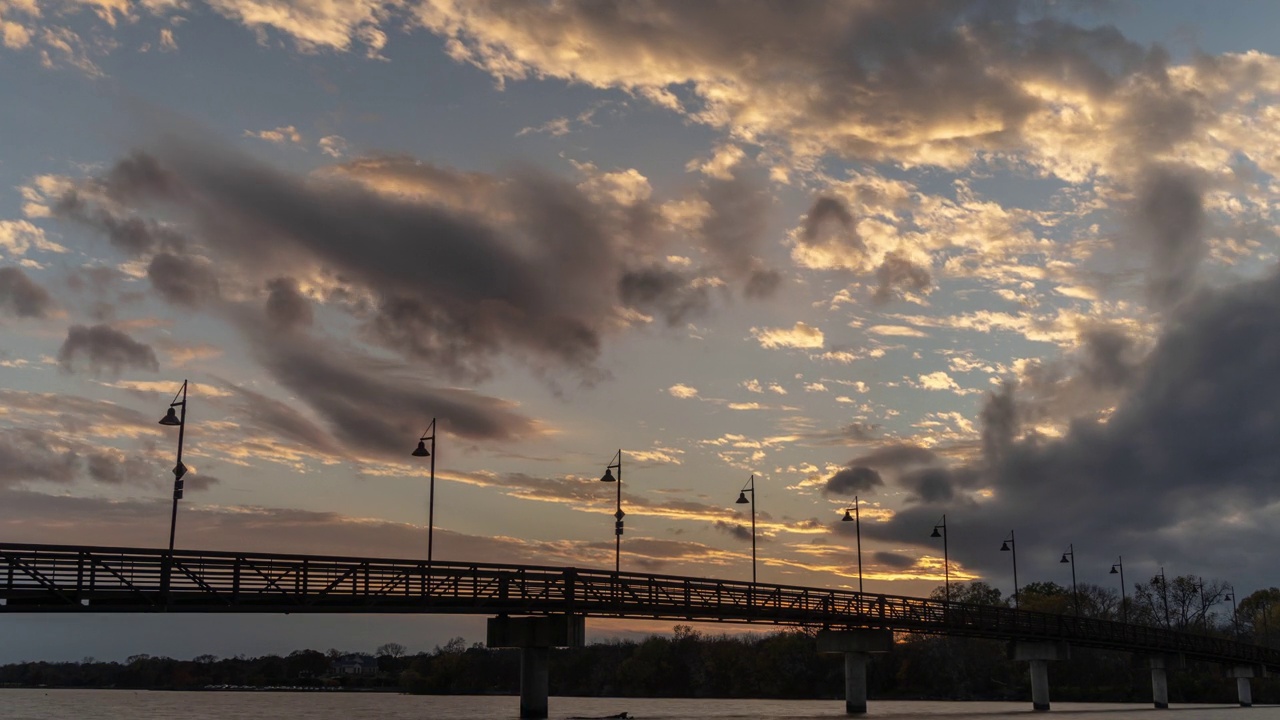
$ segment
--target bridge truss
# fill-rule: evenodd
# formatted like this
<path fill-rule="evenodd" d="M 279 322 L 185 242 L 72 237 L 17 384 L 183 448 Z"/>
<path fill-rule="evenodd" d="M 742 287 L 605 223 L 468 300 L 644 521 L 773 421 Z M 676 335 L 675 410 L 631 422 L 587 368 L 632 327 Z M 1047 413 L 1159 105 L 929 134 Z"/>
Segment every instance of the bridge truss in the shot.
<path fill-rule="evenodd" d="M 1129 623 L 901 596 L 772 584 L 552 566 L 513 565 L 301 555 L 152 549 L 0 543 L 0 613 L 116 612 L 253 613 L 416 613 L 509 615 L 572 615 L 708 622 L 755 623 L 826 629 L 885 628 L 895 631 L 1013 640 L 1059 641 L 1074 645 L 1156 654 L 1175 654 L 1233 665 L 1254 665 L 1280 671 L 1280 650 L 1220 637 Z"/>

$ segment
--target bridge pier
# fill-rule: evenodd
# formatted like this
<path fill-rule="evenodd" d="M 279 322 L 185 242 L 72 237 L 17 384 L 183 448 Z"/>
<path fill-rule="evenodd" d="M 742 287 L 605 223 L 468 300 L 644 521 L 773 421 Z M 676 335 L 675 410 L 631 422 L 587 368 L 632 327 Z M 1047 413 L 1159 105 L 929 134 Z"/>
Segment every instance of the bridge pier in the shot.
<path fill-rule="evenodd" d="M 1016 661 L 1027 661 L 1029 665 L 1033 706 L 1035 711 L 1048 711 L 1050 707 L 1048 675 L 1048 662 L 1069 659 L 1069 646 L 1062 642 L 1036 641 L 1012 641 L 1009 650 L 1010 657 Z"/>
<path fill-rule="evenodd" d="M 869 654 L 888 652 L 893 642 L 891 630 L 883 629 L 855 629 L 842 631 L 820 630 L 817 636 L 817 648 L 819 653 L 840 653 L 844 655 L 845 667 L 845 705 L 847 714 L 865 714 L 867 710 L 867 698 L 866 667 Z"/>
<path fill-rule="evenodd" d="M 549 674 L 549 652 L 551 647 L 580 647 L 584 646 L 585 624 L 583 616 L 564 615 L 520 617 L 500 615 L 487 621 L 487 647 L 517 647 L 521 651 L 520 674 L 520 718 L 538 720 L 548 718 Z"/>
<path fill-rule="evenodd" d="M 1153 705 L 1155 709 L 1168 709 L 1168 683 L 1166 671 L 1166 658 L 1162 656 L 1150 656 L 1149 661 L 1151 674 Z"/>
<path fill-rule="evenodd" d="M 1168 709 L 1169 705 L 1168 696 L 1168 685 L 1167 670 L 1185 668 L 1185 658 L 1180 655 L 1173 655 L 1155 654 L 1148 657 L 1151 670 L 1153 707 L 1157 709 Z"/>
<path fill-rule="evenodd" d="M 1235 678 L 1237 683 L 1238 699 L 1240 707 L 1252 707 L 1251 680 L 1255 675 L 1255 667 L 1248 665 L 1234 666 L 1229 672 L 1229 676 Z"/>

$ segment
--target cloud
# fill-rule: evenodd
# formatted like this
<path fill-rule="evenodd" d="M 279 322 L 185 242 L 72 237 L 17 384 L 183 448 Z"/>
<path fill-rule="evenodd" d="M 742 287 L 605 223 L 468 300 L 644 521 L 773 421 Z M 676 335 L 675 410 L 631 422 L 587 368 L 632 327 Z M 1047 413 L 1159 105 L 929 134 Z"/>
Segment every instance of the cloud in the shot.
<path fill-rule="evenodd" d="M 321 138 L 316 144 L 324 154 L 334 158 L 340 158 L 346 155 L 348 148 L 348 143 L 342 136 L 336 135 L 329 135 Z"/>
<path fill-rule="evenodd" d="M 876 270 L 877 287 L 873 295 L 873 301 L 881 303 L 887 302 L 897 297 L 900 290 L 919 292 L 927 290 L 932 285 L 932 276 L 928 268 L 914 263 L 896 253 L 891 252 L 886 254 L 881 264 Z"/>
<path fill-rule="evenodd" d="M 1019 399 L 1021 385 L 1009 384 L 991 395 L 982 414 L 982 457 L 945 467 L 914 449 L 892 483 L 909 492 L 917 506 L 901 509 L 892 520 L 869 530 L 875 537 L 922 544 L 921 533 L 944 512 L 969 524 L 952 538 L 951 554 L 967 566 L 998 575 L 1008 571 L 990 551 L 989 540 L 980 543 L 967 537 L 998 537 L 1011 527 L 1058 528 L 1056 532 L 1029 537 L 1023 552 L 1058 553 L 1071 536 L 1088 538 L 1100 552 L 1123 553 L 1127 562 L 1151 568 L 1175 556 L 1183 568 L 1265 583 L 1255 568 L 1265 565 L 1265 538 L 1280 491 L 1272 480 L 1280 455 L 1274 437 L 1279 428 L 1274 409 L 1280 401 L 1280 355 L 1266 338 L 1280 337 L 1280 276 L 1272 275 L 1213 290 L 1200 289 L 1183 299 L 1149 353 L 1139 362 L 1102 363 L 1097 382 L 1125 384 L 1111 412 L 1101 418 L 1079 417 L 1066 426 L 1062 437 L 1045 437 L 1027 426 Z M 1124 358 L 1131 350 L 1110 338 L 1084 357 Z M 1099 368 L 1096 358 L 1081 367 Z"/>
<path fill-rule="evenodd" d="M 512 441 L 536 435 L 541 431 L 537 423 L 517 411 L 515 404 L 464 389 L 431 387 L 422 384 L 409 367 L 397 362 L 376 359 L 341 347 L 300 331 L 279 334 L 273 327 L 246 313 L 238 319 L 263 367 L 281 384 L 325 421 L 342 444 L 358 452 L 401 458 L 406 444 L 432 417 L 439 418 L 442 432 L 476 440 Z M 276 409 L 271 414 L 259 414 L 260 419 L 274 421 L 296 437 L 300 432 L 313 444 L 320 437 L 300 423 L 296 415 L 290 417 Z"/>
<path fill-rule="evenodd" d="M 266 316 L 269 322 L 279 329 L 288 329 L 311 326 L 314 320 L 314 313 L 310 301 L 299 292 L 297 280 L 287 277 L 269 279 L 266 285 L 268 295 L 265 307 Z"/>
<path fill-rule="evenodd" d="M 127 368 L 155 372 L 159 370 L 159 363 L 152 348 L 131 338 L 128 334 L 104 324 L 91 326 L 75 325 L 69 328 L 67 336 L 57 353 L 58 366 L 65 372 L 77 372 L 83 365 L 90 373 L 118 375 Z"/>
<path fill-rule="evenodd" d="M 303 137 L 293 125 L 281 126 L 274 129 L 255 132 L 247 130 L 243 133 L 245 137 L 251 137 L 277 144 L 282 144 L 287 142 L 295 144 L 303 144 Z"/>
<path fill-rule="evenodd" d="M 728 180 L 711 180 L 704 194 L 709 210 L 703 218 L 697 234 L 701 243 L 715 259 L 718 266 L 731 278 L 745 282 L 744 294 L 748 297 L 761 298 L 772 296 L 782 282 L 779 271 L 767 268 L 758 256 L 766 236 L 768 211 L 771 203 L 762 182 L 755 172 L 745 172 Z"/>
<path fill-rule="evenodd" d="M 49 315 L 54 306 L 53 298 L 44 288 L 30 279 L 20 267 L 0 267 L 0 311 L 21 318 L 43 318 Z"/>
<path fill-rule="evenodd" d="M 23 257 L 33 250 L 56 253 L 63 253 L 67 252 L 66 248 L 49 240 L 43 229 L 25 220 L 0 220 L 0 250 L 11 257 Z"/>
<path fill-rule="evenodd" d="M 708 288 L 724 282 L 693 271 L 660 266 L 666 244 L 678 237 L 705 247 L 712 269 L 741 284 L 745 296 L 762 297 L 775 290 L 779 277 L 753 254 L 762 242 L 760 186 L 748 181 L 713 182 L 705 191 L 707 212 L 690 228 L 672 228 L 647 194 L 647 181 L 637 173 L 600 173 L 587 165 L 579 168 L 590 177 L 578 186 L 527 170 L 503 178 L 456 172 L 405 159 L 367 159 L 324 169 L 308 179 L 285 173 L 224 148 L 180 133 L 148 152 L 135 152 L 101 175 L 75 184 L 52 202 L 53 214 L 96 228 L 128 254 L 150 258 L 149 275 L 156 290 L 169 301 L 189 307 L 208 305 L 222 295 L 222 285 L 242 289 L 288 276 L 362 323 L 364 338 L 467 380 L 486 377 L 496 357 L 512 354 L 540 371 L 567 369 L 591 378 L 604 336 L 625 327 L 627 314 L 656 312 L 672 324 L 709 308 Z"/>
<path fill-rule="evenodd" d="M 698 397 L 698 391 L 696 388 L 682 384 L 677 384 L 668 388 L 668 393 L 674 397 L 682 399 L 689 399 Z"/>
<path fill-rule="evenodd" d="M 798 321 L 792 328 L 751 328 L 752 334 L 763 348 L 793 347 L 798 348 L 821 348 L 824 344 L 824 335 L 820 329 L 808 325 L 802 321 Z"/>
<path fill-rule="evenodd" d="M 866 332 L 870 334 L 899 337 L 928 337 L 927 333 L 925 333 L 915 328 L 901 325 L 874 325 L 867 328 Z"/>
<path fill-rule="evenodd" d="M 877 487 L 882 486 L 883 482 L 879 473 L 870 467 L 862 466 L 843 467 L 827 480 L 822 493 L 829 495 L 846 496 L 873 491 Z"/>
<path fill-rule="evenodd" d="M 286 0 L 283 4 L 267 2 L 263 0 L 209 0 L 208 5 L 216 12 L 260 33 L 265 40 L 267 31 L 271 30 L 290 37 L 301 51 L 316 52 L 324 50 L 343 51 L 350 49 L 356 42 L 364 44 L 367 56 L 375 57 L 385 44 L 387 35 L 379 28 L 389 12 L 388 4 L 382 0 L 352 0 L 348 2 L 315 4 L 298 0 Z"/>
<path fill-rule="evenodd" d="M 928 390 L 949 390 L 953 391 L 960 390 L 959 385 L 944 371 L 936 371 L 936 372 L 920 375 L 918 378 L 919 386 Z"/>
<path fill-rule="evenodd" d="M 190 308 L 198 308 L 218 300 L 221 294 L 220 283 L 209 262 L 200 258 L 176 255 L 162 251 L 153 256 L 147 268 L 147 276 L 153 288 L 166 302 Z"/>
<path fill-rule="evenodd" d="M 1035 13 L 1016 3 L 907 3 L 818 5 L 711 3 L 661 3 L 626 13 L 601 13 L 589 2 L 568 2 L 531 8 L 490 1 L 433 0 L 416 8 L 418 21 L 447 40 L 451 57 L 480 67 L 502 81 L 548 76 L 598 88 L 620 88 L 737 137 L 762 142 L 779 139 L 793 155 L 804 157 L 832 152 L 849 158 L 958 166 L 970 161 L 978 150 L 999 151 L 1036 143 L 1045 163 L 1074 168 L 1094 142 L 1063 142 L 1068 133 L 1041 139 L 1049 122 L 1069 125 L 1070 113 L 1079 103 L 1102 114 L 1108 101 L 1119 102 L 1146 78 L 1157 89 L 1131 101 L 1138 109 L 1160 97 L 1164 55 L 1129 42 L 1111 27 L 1083 28 Z M 1143 118 L 1159 123 L 1160 113 L 1149 112 L 1131 122 L 1135 129 Z"/>
<path fill-rule="evenodd" d="M 1148 271 L 1149 294 L 1156 305 L 1167 306 L 1180 300 L 1192 290 L 1199 264 L 1207 252 L 1205 233 L 1206 221 L 1202 195 L 1204 182 L 1189 168 L 1158 166 L 1149 170 L 1138 193 L 1133 219 L 1136 225 L 1138 243 L 1149 253 L 1151 261 Z"/>

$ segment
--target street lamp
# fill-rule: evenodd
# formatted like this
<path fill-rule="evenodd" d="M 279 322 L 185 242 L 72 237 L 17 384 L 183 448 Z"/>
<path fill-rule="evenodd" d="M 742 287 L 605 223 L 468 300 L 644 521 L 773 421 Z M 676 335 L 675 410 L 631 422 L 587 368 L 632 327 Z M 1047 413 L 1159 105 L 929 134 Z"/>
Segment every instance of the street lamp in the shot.
<path fill-rule="evenodd" d="M 428 565 L 432 564 L 433 551 L 434 503 L 434 473 L 436 454 L 436 418 L 433 418 L 428 428 L 421 437 L 415 450 L 410 454 L 415 457 L 430 457 L 429 501 L 428 546 Z M 426 446 L 426 441 L 430 441 L 430 451 Z"/>
<path fill-rule="evenodd" d="M 1240 634 L 1239 629 L 1237 606 L 1235 595 L 1234 585 L 1229 585 L 1230 591 L 1224 599 L 1228 599 L 1232 601 L 1233 611 L 1232 617 L 1233 619 L 1233 627 L 1234 633 L 1238 639 Z"/>
<path fill-rule="evenodd" d="M 932 538 L 942 538 L 944 546 L 944 564 L 945 594 L 946 600 L 949 604 L 951 598 L 949 578 L 949 558 L 946 519 L 946 514 L 943 514 L 940 523 L 935 525 L 930 536 Z"/>
<path fill-rule="evenodd" d="M 1060 563 L 1070 563 L 1072 572 L 1074 612 L 1075 615 L 1079 616 L 1079 599 L 1074 560 L 1074 551 L 1073 544 L 1069 544 L 1068 551 L 1063 553 Z"/>
<path fill-rule="evenodd" d="M 852 517 L 849 509 L 845 509 L 845 513 L 842 522 L 855 522 L 856 543 L 858 566 L 859 594 L 863 593 L 863 570 L 860 535 L 860 526 L 859 499 L 855 495 L 855 503 Z"/>
<path fill-rule="evenodd" d="M 740 491 L 740 496 L 735 502 L 738 504 L 745 504 L 749 502 L 751 506 L 751 511 L 752 529 L 751 533 L 752 545 L 752 583 L 756 584 L 756 535 L 754 474 L 752 474 L 748 483 Z M 747 491 L 751 493 L 750 501 L 746 496 Z"/>
<path fill-rule="evenodd" d="M 1171 627 L 1168 603 L 1167 586 L 1167 582 L 1163 566 L 1160 567 L 1160 582 L 1162 590 L 1162 595 L 1164 612 L 1166 628 Z"/>
<path fill-rule="evenodd" d="M 621 450 L 619 449 L 610 464 L 606 465 L 606 473 L 599 479 L 603 482 L 617 484 L 617 502 L 615 516 L 615 573 L 619 572 L 620 564 L 620 543 L 624 526 L 623 519 L 625 515 L 621 507 L 622 466 L 621 459 Z M 616 479 L 612 472 L 613 468 L 618 470 Z"/>
<path fill-rule="evenodd" d="M 1015 603 L 1015 609 L 1019 609 L 1019 596 L 1020 592 L 1018 584 L 1017 573 L 1016 550 L 1016 545 L 1014 531 L 1011 530 L 1009 538 L 1002 543 L 1001 551 L 1007 551 L 1012 553 L 1013 569 L 1013 576 L 1015 587 L 1014 597 Z"/>
<path fill-rule="evenodd" d="M 1122 595 L 1122 614 L 1123 622 L 1127 622 L 1127 602 L 1122 560 L 1122 556 L 1118 556 L 1117 563 L 1113 564 L 1109 574 L 1120 574 L 1120 583 Z"/>
<path fill-rule="evenodd" d="M 171 520 L 168 549 L 171 558 L 173 553 L 176 528 L 176 516 L 179 500 L 183 497 L 184 483 L 183 478 L 188 471 L 187 467 L 182 463 L 182 454 L 185 426 L 185 414 L 187 403 L 187 394 L 188 382 L 184 379 L 181 388 L 170 403 L 165 416 L 158 423 L 162 425 L 179 427 L 178 437 L 176 463 L 172 471 L 175 476 L 173 494 Z M 180 408 L 180 412 L 175 412 L 175 408 Z"/>

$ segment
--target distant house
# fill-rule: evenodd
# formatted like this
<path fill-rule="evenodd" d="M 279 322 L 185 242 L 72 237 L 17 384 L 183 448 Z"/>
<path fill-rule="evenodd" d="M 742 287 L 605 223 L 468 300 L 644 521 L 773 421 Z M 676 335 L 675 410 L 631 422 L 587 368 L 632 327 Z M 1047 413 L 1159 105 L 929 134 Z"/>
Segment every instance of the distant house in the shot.
<path fill-rule="evenodd" d="M 374 656 L 366 654 L 348 654 L 333 660 L 330 664 L 330 671 L 332 675 L 348 676 L 352 675 L 359 676 L 375 675 L 378 670 L 377 660 Z"/>

